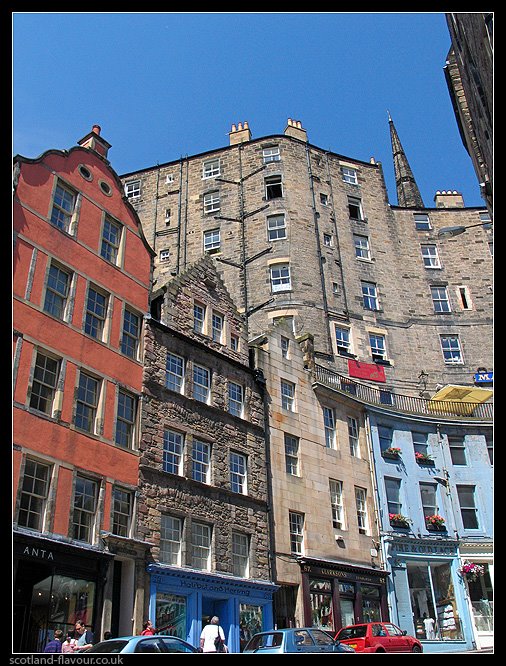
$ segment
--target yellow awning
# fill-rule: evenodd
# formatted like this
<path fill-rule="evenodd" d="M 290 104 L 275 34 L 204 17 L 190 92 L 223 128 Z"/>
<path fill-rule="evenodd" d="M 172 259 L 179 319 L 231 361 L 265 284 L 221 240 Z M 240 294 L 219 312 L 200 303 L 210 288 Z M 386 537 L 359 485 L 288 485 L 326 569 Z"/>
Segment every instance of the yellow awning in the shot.
<path fill-rule="evenodd" d="M 471 415 L 477 404 L 483 403 L 490 399 L 493 395 L 493 391 L 489 389 L 485 389 L 477 387 L 470 387 L 454 385 L 447 385 L 435 393 L 429 401 L 428 406 L 429 411 L 439 411 L 443 408 L 445 412 L 461 415 Z"/>

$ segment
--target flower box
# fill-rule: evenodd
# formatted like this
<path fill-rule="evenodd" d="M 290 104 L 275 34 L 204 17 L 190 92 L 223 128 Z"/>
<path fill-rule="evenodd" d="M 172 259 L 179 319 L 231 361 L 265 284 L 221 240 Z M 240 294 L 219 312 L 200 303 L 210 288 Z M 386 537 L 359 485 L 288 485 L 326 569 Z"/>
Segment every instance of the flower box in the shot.
<path fill-rule="evenodd" d="M 426 528 L 429 531 L 446 531 L 445 521 L 443 517 L 437 514 L 433 514 L 435 515 L 425 516 Z"/>
<path fill-rule="evenodd" d="M 390 524 L 393 527 L 401 528 L 405 529 L 409 529 L 412 521 L 407 517 L 400 514 L 389 514 L 389 518 Z"/>
<path fill-rule="evenodd" d="M 401 449 L 393 447 L 390 447 L 390 448 L 383 450 L 381 454 L 383 458 L 394 459 L 399 459 L 400 457 Z"/>
<path fill-rule="evenodd" d="M 415 455 L 416 462 L 420 465 L 434 466 L 435 462 L 430 455 L 425 455 L 417 452 Z"/>

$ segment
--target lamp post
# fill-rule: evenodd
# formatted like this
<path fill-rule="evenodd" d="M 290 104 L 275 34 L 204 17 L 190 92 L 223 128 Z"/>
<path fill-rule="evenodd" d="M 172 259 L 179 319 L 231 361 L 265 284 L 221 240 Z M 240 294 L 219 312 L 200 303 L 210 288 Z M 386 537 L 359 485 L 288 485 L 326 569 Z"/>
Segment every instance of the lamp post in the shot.
<path fill-rule="evenodd" d="M 459 235 L 463 233 L 468 229 L 476 227 L 480 227 L 491 226 L 492 222 L 487 222 L 465 226 L 461 225 L 441 228 L 437 233 L 437 238 L 451 237 Z"/>

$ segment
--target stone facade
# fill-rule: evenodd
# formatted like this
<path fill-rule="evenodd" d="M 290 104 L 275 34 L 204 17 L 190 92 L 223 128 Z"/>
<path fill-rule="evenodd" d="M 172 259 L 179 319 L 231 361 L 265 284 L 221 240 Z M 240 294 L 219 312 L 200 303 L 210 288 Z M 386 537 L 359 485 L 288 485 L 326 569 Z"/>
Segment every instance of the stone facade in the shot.
<path fill-rule="evenodd" d="M 206 257 L 167 287 L 162 307 L 162 322 L 151 318 L 146 321 L 144 384 L 142 411 L 143 433 L 140 452 L 139 515 L 139 536 L 154 544 L 151 553 L 154 561 L 170 564 L 160 552 L 161 515 L 169 515 L 180 519 L 182 524 L 181 549 L 177 565 L 183 567 L 196 567 L 191 550 L 191 528 L 194 521 L 203 522 L 211 528 L 209 571 L 232 575 L 232 530 L 247 535 L 249 542 L 249 578 L 269 581 L 269 532 L 267 520 L 267 485 L 262 392 L 247 364 L 248 356 L 247 345 L 240 341 L 238 351 L 232 351 L 224 337 L 224 345 L 214 341 L 206 334 L 193 332 L 193 305 L 195 299 L 211 310 L 218 307 L 226 322 L 225 330 L 243 336 L 241 320 L 212 265 L 212 260 Z M 210 397 L 205 403 L 194 398 L 193 368 L 195 364 L 211 370 Z M 241 493 L 231 485 L 230 453 L 239 453 L 247 462 L 247 484 Z M 197 440 L 210 448 L 206 480 L 195 480 L 193 445 Z M 180 390 L 168 388 L 166 383 L 168 353 L 183 360 L 183 382 Z M 164 435 L 168 430 L 182 436 L 181 460 L 176 469 L 167 464 L 168 449 L 164 444 Z M 239 417 L 229 412 L 229 382 L 243 387 L 243 411 Z"/>
<path fill-rule="evenodd" d="M 305 581 L 304 563 L 308 561 L 323 568 L 334 567 L 336 580 L 328 583 L 337 589 L 339 577 L 356 586 L 356 572 L 374 577 L 382 570 L 379 552 L 371 557 L 371 545 L 380 542 L 363 406 L 346 396 L 318 383 L 312 371 L 314 364 L 313 340 L 310 335 L 296 339 L 287 323 L 279 322 L 254 343 L 256 363 L 265 376 L 269 408 L 273 511 L 276 528 L 274 541 L 276 582 L 281 586 L 276 598 L 276 621 L 279 626 L 322 626 L 332 631 L 340 628 L 346 614 L 338 601 L 326 615 L 332 618 L 315 617 L 317 598 L 311 591 L 311 577 Z M 300 545 L 294 549 L 290 525 L 290 514 L 302 516 Z M 282 381 L 293 385 L 294 402 L 290 410 L 283 404 Z M 331 411 L 333 416 L 333 434 L 326 435 L 324 409 Z M 332 505 L 333 490 L 341 490 L 339 515 L 333 514 Z M 357 490 L 364 499 L 364 512 L 359 520 L 357 508 Z M 355 598 L 357 618 L 363 618 L 361 603 Z M 290 439 L 287 450 L 287 435 Z"/>
<path fill-rule="evenodd" d="M 382 362 L 387 387 L 393 392 L 419 395 L 418 376 L 422 370 L 428 375 L 427 390 L 434 392 L 439 383 L 470 383 L 477 367 L 492 368 L 491 306 L 492 263 L 490 231 L 476 226 L 457 238 L 439 238 L 440 229 L 447 226 L 479 224 L 485 208 L 465 208 L 462 199 L 454 205 L 438 201 L 435 207 L 407 208 L 390 205 L 380 162 L 365 162 L 325 151 L 308 143 L 305 131 L 294 121 L 283 134 L 251 140 L 251 133 L 242 129 L 241 141 L 235 144 L 232 131 L 230 146 L 122 176 L 127 189 L 138 183 L 130 200 L 140 215 L 147 236 L 156 251 L 155 288 L 208 252 L 214 257 L 220 274 L 239 310 L 246 315 L 249 340 L 262 333 L 275 319 L 292 317 L 296 335 L 313 334 L 317 358 L 340 372 L 348 374 L 350 354 L 360 363 L 377 363 L 370 342 L 381 338 L 385 347 Z M 443 357 L 441 335 L 459 336 L 461 361 L 449 364 Z M 448 311 L 436 312 L 431 287 L 447 288 Z M 437 268 L 427 268 L 421 252 L 438 253 Z M 376 308 L 364 307 L 364 290 L 375 290 Z M 429 216 L 429 229 L 417 230 L 414 215 Z M 343 354 L 336 338 L 344 333 L 348 338 L 348 353 Z M 466 305 L 462 306 L 462 293 L 468 294 Z"/>

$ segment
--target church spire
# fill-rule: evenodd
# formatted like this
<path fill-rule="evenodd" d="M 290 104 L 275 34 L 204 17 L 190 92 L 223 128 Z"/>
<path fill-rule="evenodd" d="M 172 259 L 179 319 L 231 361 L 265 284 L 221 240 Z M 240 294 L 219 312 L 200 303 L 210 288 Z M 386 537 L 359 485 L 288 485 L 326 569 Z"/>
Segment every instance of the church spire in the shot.
<path fill-rule="evenodd" d="M 416 208 L 424 208 L 423 201 L 396 130 L 389 112 L 388 113 L 395 175 L 398 205 L 401 207 Z"/>

